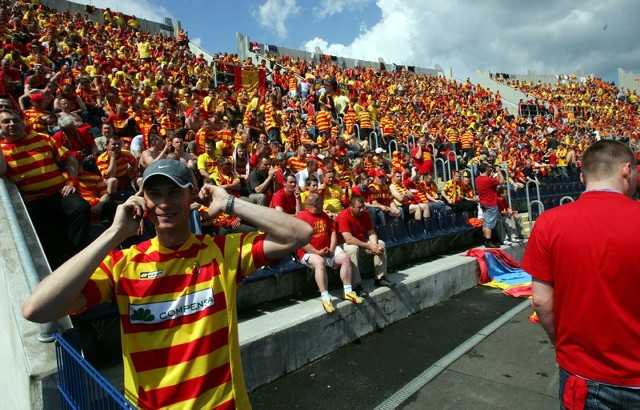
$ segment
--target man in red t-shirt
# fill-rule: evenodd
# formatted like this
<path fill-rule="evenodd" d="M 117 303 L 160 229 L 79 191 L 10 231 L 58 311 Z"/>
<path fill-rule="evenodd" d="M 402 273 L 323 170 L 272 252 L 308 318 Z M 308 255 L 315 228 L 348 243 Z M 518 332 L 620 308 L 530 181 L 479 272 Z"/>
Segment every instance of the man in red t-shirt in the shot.
<path fill-rule="evenodd" d="M 306 222 L 313 227 L 314 232 L 309 243 L 298 250 L 298 255 L 301 262 L 311 268 L 314 272 L 316 282 L 321 293 L 321 297 L 324 310 L 330 314 L 335 312 L 335 308 L 331 302 L 328 290 L 328 279 L 325 266 L 340 268 L 340 277 L 343 284 L 343 299 L 348 300 L 355 304 L 362 304 L 363 301 L 352 288 L 352 264 L 349 256 L 338 244 L 338 237 L 334 227 L 334 222 L 323 210 L 323 198 L 316 193 L 308 193 L 305 203 L 305 209 L 295 217 Z"/>
<path fill-rule="evenodd" d="M 430 174 L 434 172 L 434 164 L 433 157 L 434 153 L 432 152 L 431 148 L 427 146 L 427 139 L 423 136 L 418 139 L 417 147 L 412 150 L 411 155 L 415 167 L 416 167 L 419 174 L 422 175 L 429 173 Z"/>
<path fill-rule="evenodd" d="M 475 181 L 476 188 L 479 198 L 479 202 L 483 212 L 483 225 L 482 229 L 485 240 L 485 247 L 490 248 L 499 248 L 500 245 L 491 241 L 492 235 L 492 231 L 495 227 L 497 223 L 499 214 L 497 203 L 497 187 L 504 179 L 501 172 L 497 172 L 500 179 L 489 176 L 492 169 L 487 163 L 482 163 L 477 167 L 480 174 Z"/>
<path fill-rule="evenodd" d="M 300 192 L 297 188 L 296 177 L 292 174 L 289 173 L 284 176 L 285 182 L 284 187 L 277 191 L 273 196 L 271 200 L 270 207 L 271 207 L 289 214 L 294 215 L 302 210 L 302 205 L 300 197 Z"/>
<path fill-rule="evenodd" d="M 364 211 L 365 207 L 364 198 L 356 195 L 351 198 L 349 207 L 345 208 L 336 218 L 337 232 L 341 235 L 344 242 L 344 249 L 349 255 L 352 261 L 359 271 L 359 258 L 368 255 L 373 255 L 373 262 L 375 274 L 375 286 L 385 286 L 391 288 L 396 287 L 395 283 L 387 279 L 386 275 L 387 271 L 387 257 L 385 251 L 385 243 L 381 240 L 379 240 L 375 231 L 370 217 L 368 213 Z M 359 285 L 355 290 L 361 297 L 365 292 Z M 354 278 L 358 283 L 360 278 Z"/>
<path fill-rule="evenodd" d="M 637 256 L 638 222 L 640 218 L 640 203 L 629 198 L 636 192 L 638 173 L 634 156 L 627 145 L 613 140 L 601 140 L 594 143 L 583 153 L 582 178 L 587 188 L 577 201 L 543 212 L 537 219 L 523 258 L 522 267 L 533 276 L 532 290 L 534 307 L 542 325 L 555 347 L 557 362 L 560 368 L 560 400 L 563 408 L 573 408 L 577 402 L 588 408 L 640 408 L 640 301 L 640 260 Z"/>

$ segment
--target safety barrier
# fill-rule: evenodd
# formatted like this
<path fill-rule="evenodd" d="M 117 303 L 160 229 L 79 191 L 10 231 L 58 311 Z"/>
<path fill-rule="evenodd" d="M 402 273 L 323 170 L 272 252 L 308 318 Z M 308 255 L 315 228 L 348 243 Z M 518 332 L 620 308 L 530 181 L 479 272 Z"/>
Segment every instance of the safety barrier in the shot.
<path fill-rule="evenodd" d="M 61 395 L 61 409 L 135 409 L 136 407 L 131 403 L 112 385 L 83 357 L 79 348 L 79 333 L 72 331 L 64 333 L 58 333 L 54 335 L 56 344 L 56 355 L 59 380 L 57 387 Z"/>

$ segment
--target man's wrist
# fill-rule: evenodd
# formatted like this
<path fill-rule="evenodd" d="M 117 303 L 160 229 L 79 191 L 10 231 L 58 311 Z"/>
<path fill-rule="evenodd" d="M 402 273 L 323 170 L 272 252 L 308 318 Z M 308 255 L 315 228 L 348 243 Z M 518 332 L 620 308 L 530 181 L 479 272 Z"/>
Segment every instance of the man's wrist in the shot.
<path fill-rule="evenodd" d="M 228 196 L 225 208 L 225 213 L 228 214 L 232 214 L 234 208 L 235 196 L 231 195 L 228 195 Z"/>

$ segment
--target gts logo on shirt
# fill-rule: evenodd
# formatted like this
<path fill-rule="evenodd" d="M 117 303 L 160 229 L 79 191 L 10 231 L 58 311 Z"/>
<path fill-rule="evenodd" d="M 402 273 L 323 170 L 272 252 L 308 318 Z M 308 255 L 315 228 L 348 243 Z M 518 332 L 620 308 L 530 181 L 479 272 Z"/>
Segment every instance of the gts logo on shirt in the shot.
<path fill-rule="evenodd" d="M 155 278 L 160 277 L 163 275 L 163 270 L 157 270 L 159 271 L 149 272 L 144 272 L 140 273 L 140 279 L 151 279 Z"/>

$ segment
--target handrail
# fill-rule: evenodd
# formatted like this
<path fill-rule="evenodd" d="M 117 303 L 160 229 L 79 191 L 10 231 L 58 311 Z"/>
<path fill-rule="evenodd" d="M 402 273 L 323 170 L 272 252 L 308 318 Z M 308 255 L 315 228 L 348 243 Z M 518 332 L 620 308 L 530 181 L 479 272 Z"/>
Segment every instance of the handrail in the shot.
<path fill-rule="evenodd" d="M 570 196 L 564 196 L 560 198 L 559 204 L 562 205 L 563 205 L 568 202 L 572 202 L 575 200 Z"/>
<path fill-rule="evenodd" d="M 540 200 L 534 200 L 530 202 L 528 202 L 527 208 L 528 206 L 528 211 L 529 223 L 531 228 L 533 227 L 532 210 L 532 205 L 538 205 L 539 212 L 538 216 L 539 215 L 545 210 L 544 205 Z"/>
<path fill-rule="evenodd" d="M 416 145 L 417 140 L 415 136 L 411 134 L 412 135 L 407 136 L 406 141 L 407 150 L 410 154 L 412 150 L 412 147 L 415 147 Z"/>
<path fill-rule="evenodd" d="M 7 220 L 15 243 L 18 255 L 24 271 L 28 287 L 30 292 L 34 291 L 40 281 L 40 276 L 37 271 L 21 226 L 25 221 L 17 217 L 7 186 L 7 182 L 6 178 L 0 178 L 0 200 L 7 216 Z M 58 323 L 54 321 L 40 325 L 40 333 L 36 338 L 42 342 L 49 343 L 54 341 L 53 334 L 58 331 Z M 63 328 L 66 329 L 73 327 L 67 315 L 62 321 Z M 44 253 L 38 240 L 38 246 L 42 254 Z M 35 232 L 30 219 L 27 222 Z M 50 269 L 47 265 L 47 275 L 51 273 Z M 23 204 L 22 199 L 19 200 Z"/>
<path fill-rule="evenodd" d="M 537 180 L 530 180 L 526 182 L 525 191 L 529 218 L 530 222 L 532 217 L 531 210 L 531 203 L 536 202 L 534 201 L 540 202 L 540 205 L 542 205 L 542 209 L 544 212 L 544 207 L 541 201 L 540 188 L 539 184 Z M 530 199 L 529 190 L 529 186 L 531 185 L 535 185 L 536 189 L 537 196 L 537 200 L 531 201 Z"/>
<path fill-rule="evenodd" d="M 396 140 L 394 139 L 393 139 L 389 141 L 388 148 L 389 157 L 392 161 L 393 159 L 393 153 L 394 151 L 398 151 L 398 145 Z M 392 148 L 392 144 L 395 145 L 395 149 Z"/>
<path fill-rule="evenodd" d="M 379 146 L 378 141 L 377 134 L 375 131 L 371 131 L 368 137 L 369 144 L 369 148 L 373 150 L 377 149 Z M 374 144 L 372 144 L 372 137 L 374 142 L 375 140 L 375 147 L 374 149 Z"/>
<path fill-rule="evenodd" d="M 506 163 L 502 163 L 498 165 L 504 173 L 505 177 L 505 182 L 507 195 L 507 199 L 509 206 L 509 208 L 513 209 L 509 179 L 509 176 Z"/>
<path fill-rule="evenodd" d="M 445 179 L 446 175 L 446 171 L 444 161 L 442 158 L 434 158 L 434 180 L 437 184 L 438 178 L 438 166 L 439 162 L 442 163 L 443 175 L 443 182 L 447 182 L 447 179 Z"/>

